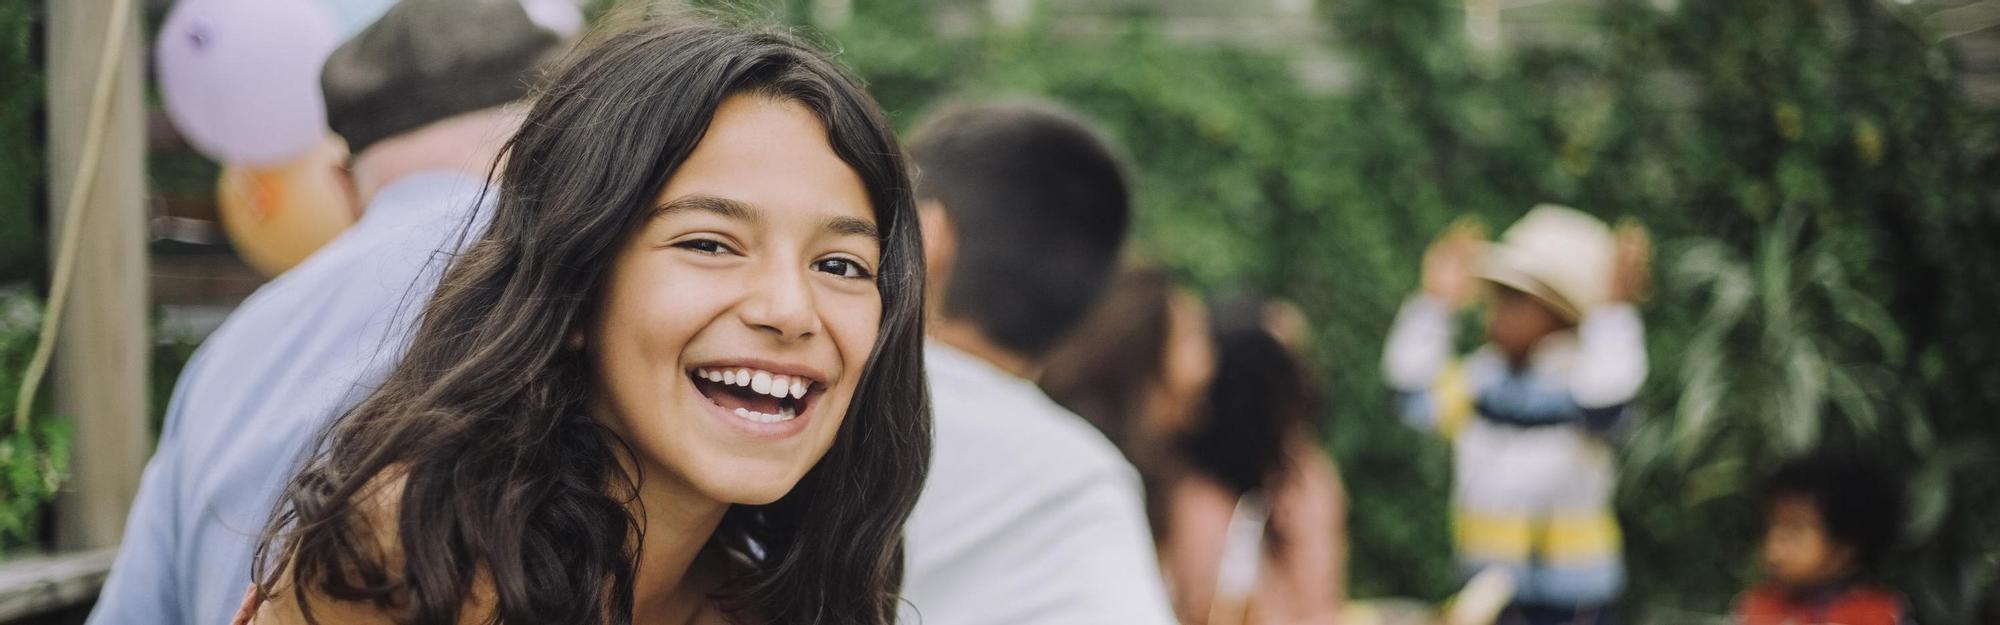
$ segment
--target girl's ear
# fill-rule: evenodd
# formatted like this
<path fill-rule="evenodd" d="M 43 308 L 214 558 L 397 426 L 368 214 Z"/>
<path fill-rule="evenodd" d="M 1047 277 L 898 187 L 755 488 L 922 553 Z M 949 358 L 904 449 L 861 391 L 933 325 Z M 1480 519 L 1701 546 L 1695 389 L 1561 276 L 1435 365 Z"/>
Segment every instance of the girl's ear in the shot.
<path fill-rule="evenodd" d="M 930 308 L 936 309 L 941 307 L 942 298 L 956 255 L 958 239 L 943 204 L 934 199 L 920 201 L 918 205 L 918 218 L 927 274 L 925 282 L 925 298 Z"/>
<path fill-rule="evenodd" d="M 1835 540 L 1822 529 L 1823 539 L 1827 541 L 1829 545 L 1824 565 L 1829 571 L 1848 572 L 1857 569 L 1860 565 L 1859 550 L 1854 546 Z"/>

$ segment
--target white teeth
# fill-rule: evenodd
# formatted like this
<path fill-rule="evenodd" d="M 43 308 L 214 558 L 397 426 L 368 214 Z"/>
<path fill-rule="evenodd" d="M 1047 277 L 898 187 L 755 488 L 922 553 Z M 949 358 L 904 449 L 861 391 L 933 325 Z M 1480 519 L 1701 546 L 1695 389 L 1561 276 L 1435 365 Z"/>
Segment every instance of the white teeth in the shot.
<path fill-rule="evenodd" d="M 776 423 L 790 420 L 796 417 L 795 411 L 788 408 L 782 408 L 779 414 L 767 414 L 749 410 L 745 408 L 736 408 L 733 412 L 739 416 L 748 420 L 759 423 Z"/>
<path fill-rule="evenodd" d="M 802 398 L 810 391 L 812 383 L 809 379 L 741 368 L 728 369 L 698 369 L 693 372 L 695 376 L 709 381 L 732 385 L 748 387 L 755 392 L 781 399 L 793 397 Z M 777 414 L 767 414 L 744 408 L 736 408 L 732 411 L 740 417 L 753 422 L 767 424 L 783 422 L 796 418 L 799 406 L 792 402 L 780 402 Z"/>
<path fill-rule="evenodd" d="M 745 368 L 731 369 L 699 369 L 695 371 L 695 376 L 709 381 L 749 388 L 756 393 L 769 395 L 780 399 L 793 398 L 802 398 L 811 390 L 813 382 L 807 378 L 777 374 Z"/>

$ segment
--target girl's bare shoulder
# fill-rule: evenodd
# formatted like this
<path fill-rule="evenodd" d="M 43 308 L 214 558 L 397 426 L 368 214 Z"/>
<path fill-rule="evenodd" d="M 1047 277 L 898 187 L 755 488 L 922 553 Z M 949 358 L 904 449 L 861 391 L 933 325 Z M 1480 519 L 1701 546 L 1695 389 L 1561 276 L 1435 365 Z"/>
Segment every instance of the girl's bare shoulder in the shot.
<path fill-rule="evenodd" d="M 280 553 L 287 554 L 274 584 L 255 599 L 246 601 L 245 608 L 254 612 L 246 625 L 293 625 L 324 624 L 389 625 L 400 621 L 397 611 L 372 601 L 347 601 L 325 596 L 322 580 L 314 580 L 301 588 L 297 579 L 293 551 L 288 548 Z M 408 479 L 406 467 L 396 466 L 383 471 L 359 488 L 345 512 L 348 529 L 369 548 L 368 554 L 376 568 L 395 578 L 403 573 L 405 561 L 399 527 L 402 501 Z M 476 579 L 460 613 L 459 623 L 489 623 L 496 602 L 491 580 L 481 573 Z M 354 575 L 357 571 L 355 563 L 341 563 L 337 574 Z"/>

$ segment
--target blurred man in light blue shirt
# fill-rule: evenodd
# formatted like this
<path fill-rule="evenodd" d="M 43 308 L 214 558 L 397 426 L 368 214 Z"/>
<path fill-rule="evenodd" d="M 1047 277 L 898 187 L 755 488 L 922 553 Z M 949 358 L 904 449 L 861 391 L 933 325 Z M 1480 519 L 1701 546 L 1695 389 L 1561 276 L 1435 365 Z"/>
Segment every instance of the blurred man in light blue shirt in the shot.
<path fill-rule="evenodd" d="M 454 250 L 481 230 L 482 202 L 491 203 L 485 177 L 523 116 L 513 102 L 525 96 L 541 63 L 563 49 L 581 22 L 572 5 L 557 1 L 404 0 L 328 58 L 322 77 L 330 125 L 353 149 L 352 180 L 363 211 L 358 222 L 328 245 L 248 298 L 196 352 L 175 388 L 157 450 L 147 466 L 116 562 L 89 622 L 94 625 L 147 624 L 200 625 L 228 623 L 248 586 L 253 552 L 278 494 L 311 442 L 330 420 L 362 399 L 402 354 L 408 332 Z"/>

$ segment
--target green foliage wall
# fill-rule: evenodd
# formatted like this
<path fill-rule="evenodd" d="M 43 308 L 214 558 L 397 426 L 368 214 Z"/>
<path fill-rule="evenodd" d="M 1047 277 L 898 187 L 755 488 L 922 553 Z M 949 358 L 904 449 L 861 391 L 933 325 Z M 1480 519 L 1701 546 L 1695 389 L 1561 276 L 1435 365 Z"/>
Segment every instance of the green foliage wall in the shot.
<path fill-rule="evenodd" d="M 40 205 L 35 188 L 42 175 L 44 156 L 40 142 L 33 137 L 41 113 L 42 73 L 33 61 L 33 26 L 39 6 L 37 2 L 0 2 L 0 284 L 40 276 L 44 255 L 37 212 Z"/>
<path fill-rule="evenodd" d="M 1142 203 L 1138 247 L 1212 290 L 1265 289 L 1294 297 L 1315 318 L 1317 357 L 1333 394 L 1327 437 L 1350 483 L 1354 594 L 1442 598 L 1456 586 L 1445 513 L 1451 457 L 1443 444 L 1398 424 L 1377 372 L 1382 339 L 1398 304 L 1415 286 L 1418 254 L 1449 219 L 1472 213 L 1497 230 L 1539 201 L 1565 202 L 1606 217 L 1637 216 L 1656 231 L 1660 294 L 1646 310 L 1654 374 L 1642 403 L 1648 416 L 1623 449 L 1620 503 L 1633 582 L 1627 607 L 1635 620 L 1690 612 L 1719 614 L 1753 578 L 1759 514 L 1747 491 L 1778 459 L 1823 445 L 1878 453 L 1912 478 L 1906 549 L 1888 576 L 1910 594 L 1926 623 L 2000 622 L 2000 536 L 1985 520 L 2000 512 L 1995 441 L 2000 438 L 2000 327 L 1986 319 L 2000 308 L 2000 124 L 1958 97 L 1949 58 L 1910 11 L 1867 0 L 1683 0 L 1667 11 L 1645 1 L 1608 0 L 1579 45 L 1475 54 L 1462 44 L 1458 3 L 1402 0 L 1342 0 L 1321 3 L 1344 57 L 1359 70 L 1353 90 L 1336 96 L 1302 92 L 1281 57 L 1166 41 L 1144 15 L 1110 38 L 1051 37 L 1047 23 L 939 39 L 921 2 L 858 2 L 855 22 L 824 34 L 905 126 L 943 97 L 1035 93 L 1066 101 L 1101 121 L 1137 162 Z"/>

